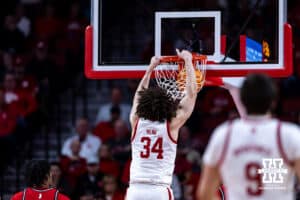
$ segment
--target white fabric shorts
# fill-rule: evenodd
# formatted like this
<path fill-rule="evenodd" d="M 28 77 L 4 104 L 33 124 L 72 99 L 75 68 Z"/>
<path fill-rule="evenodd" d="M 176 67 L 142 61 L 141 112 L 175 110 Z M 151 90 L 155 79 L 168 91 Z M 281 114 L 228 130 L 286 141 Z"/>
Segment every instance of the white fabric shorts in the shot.
<path fill-rule="evenodd" d="M 125 200 L 173 200 L 173 193 L 170 187 L 154 185 L 146 184 L 131 184 L 127 190 L 126 196 Z"/>

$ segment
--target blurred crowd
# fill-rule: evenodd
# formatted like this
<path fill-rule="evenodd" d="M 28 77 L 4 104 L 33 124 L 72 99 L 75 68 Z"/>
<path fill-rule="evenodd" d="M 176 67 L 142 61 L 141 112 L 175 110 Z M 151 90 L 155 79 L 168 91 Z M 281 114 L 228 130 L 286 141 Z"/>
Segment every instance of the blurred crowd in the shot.
<path fill-rule="evenodd" d="M 45 123 L 51 123 L 48 119 L 57 97 L 72 84 L 73 79 L 83 69 L 83 39 L 84 29 L 89 21 L 89 8 L 88 1 L 55 1 L 45 2 L 37 0 L 25 0 L 20 2 L 11 2 L 10 9 L 1 12 L 2 25 L 0 29 L 0 154 L 2 161 L 9 160 L 17 149 L 22 149 L 26 141 L 30 141 L 34 133 Z M 61 154 L 57 161 L 51 163 L 51 169 L 54 176 L 54 186 L 74 199 L 87 200 L 93 199 L 106 200 L 123 200 L 129 180 L 129 170 L 131 153 L 130 146 L 130 135 L 131 131 L 128 118 L 131 107 L 131 95 L 126 94 L 112 84 L 108 84 L 106 89 L 111 93 L 110 103 L 100 105 L 96 119 L 79 118 L 76 122 L 75 132 L 70 134 L 63 144 Z M 193 114 L 184 127 L 180 128 L 176 166 L 172 186 L 176 200 L 182 199 L 192 200 L 194 196 L 194 190 L 199 178 L 201 170 L 201 156 L 207 143 L 213 128 L 225 120 L 239 116 L 229 93 L 225 89 L 216 87 L 204 88 L 199 94 Z M 274 106 L 274 114 L 281 119 L 294 122 L 300 124 L 300 23 L 300 2 L 291 0 L 288 18 L 294 29 L 294 74 L 288 78 L 276 80 L 280 93 L 277 106 Z M 137 81 L 129 81 L 129 87 L 134 91 Z"/>
<path fill-rule="evenodd" d="M 12 156 L 16 152 L 24 147 L 27 141 L 31 140 L 34 133 L 43 125 L 49 123 L 48 119 L 58 95 L 63 91 L 68 88 L 76 75 L 81 69 L 83 65 L 83 40 L 84 30 L 88 20 L 83 14 L 84 8 L 79 1 L 74 1 L 59 3 L 54 1 L 46 2 L 42 2 L 38 1 L 32 4 L 25 1 L 17 2 L 11 1 L 5 6 L 1 6 L 1 11 L 0 18 L 2 23 L 0 29 L 0 148 L 1 146 L 0 156 L 4 162 L 0 166 L 0 172 L 3 166 Z"/>

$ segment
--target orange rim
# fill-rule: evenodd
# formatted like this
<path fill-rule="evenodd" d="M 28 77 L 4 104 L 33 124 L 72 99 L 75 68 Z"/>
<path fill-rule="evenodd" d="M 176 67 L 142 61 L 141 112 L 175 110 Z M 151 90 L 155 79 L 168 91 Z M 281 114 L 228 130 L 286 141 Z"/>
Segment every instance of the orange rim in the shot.
<path fill-rule="evenodd" d="M 160 59 L 160 63 L 170 63 L 183 62 L 183 59 L 178 57 L 179 56 L 162 56 Z M 200 62 L 203 61 L 207 60 L 207 56 L 203 55 L 200 55 L 196 54 L 198 55 L 193 55 L 193 62 L 198 61 Z"/>

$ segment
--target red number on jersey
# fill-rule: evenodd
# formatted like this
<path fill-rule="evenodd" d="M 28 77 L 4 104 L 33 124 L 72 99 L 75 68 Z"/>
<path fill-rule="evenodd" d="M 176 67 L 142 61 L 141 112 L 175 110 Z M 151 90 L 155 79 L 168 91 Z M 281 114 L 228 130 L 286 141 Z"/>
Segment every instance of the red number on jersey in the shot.
<path fill-rule="evenodd" d="M 154 144 L 151 149 L 151 153 L 157 153 L 157 159 L 163 159 L 163 138 L 159 137 L 154 143 Z M 151 141 L 150 137 L 142 137 L 141 140 L 142 143 L 144 143 L 144 145 L 143 147 L 145 151 L 141 151 L 140 154 L 141 158 L 149 158 L 150 154 L 150 151 Z"/>
<path fill-rule="evenodd" d="M 161 137 L 157 139 L 153 146 L 151 150 L 151 152 L 159 154 L 157 156 L 157 159 L 163 159 L 163 140 Z"/>
<path fill-rule="evenodd" d="M 262 179 L 261 174 L 258 174 L 258 169 L 262 168 L 261 167 L 259 163 L 251 162 L 253 163 L 248 163 L 245 168 L 245 175 L 247 180 L 255 183 L 255 187 L 247 187 L 247 191 L 248 195 L 253 196 L 259 196 L 263 194 L 263 190 L 261 189 L 262 185 Z"/>
<path fill-rule="evenodd" d="M 150 147 L 151 139 L 148 137 L 142 137 L 141 140 L 142 143 L 145 143 L 143 147 L 145 151 L 140 152 L 141 159 L 142 158 L 148 158 L 150 155 Z"/>

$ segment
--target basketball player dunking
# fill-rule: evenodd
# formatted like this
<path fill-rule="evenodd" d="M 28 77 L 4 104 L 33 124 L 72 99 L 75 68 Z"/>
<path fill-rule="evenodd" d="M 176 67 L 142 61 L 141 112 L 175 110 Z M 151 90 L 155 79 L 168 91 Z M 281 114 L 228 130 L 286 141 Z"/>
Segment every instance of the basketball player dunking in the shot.
<path fill-rule="evenodd" d="M 180 52 L 177 51 L 178 56 L 184 60 L 187 74 L 186 94 L 180 102 L 176 103 L 166 91 L 160 88 L 148 88 L 151 74 L 154 69 L 159 63 L 159 57 L 153 57 L 149 66 L 136 91 L 130 116 L 130 120 L 132 128 L 132 161 L 130 171 L 130 185 L 127 191 L 126 200 L 166 200 L 173 199 L 173 195 L 170 188 L 175 161 L 178 133 L 179 128 L 183 125 L 190 116 L 194 108 L 197 95 L 195 72 L 192 62 L 192 56 L 190 52 L 184 50 Z"/>
<path fill-rule="evenodd" d="M 204 169 L 202 173 L 202 178 L 197 191 L 197 199 L 202 200 L 210 200 L 219 184 L 221 179 L 226 188 L 226 200 L 245 200 L 249 199 L 262 200 L 290 200 L 294 199 L 294 176 L 295 172 L 300 178 L 300 129 L 295 125 L 280 121 L 271 117 L 270 112 L 277 96 L 275 87 L 270 78 L 261 74 L 253 74 L 248 76 L 244 82 L 240 91 L 240 99 L 245 108 L 246 114 L 244 118 L 226 122 L 218 127 L 214 132 L 204 155 Z"/>

